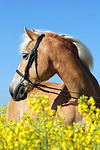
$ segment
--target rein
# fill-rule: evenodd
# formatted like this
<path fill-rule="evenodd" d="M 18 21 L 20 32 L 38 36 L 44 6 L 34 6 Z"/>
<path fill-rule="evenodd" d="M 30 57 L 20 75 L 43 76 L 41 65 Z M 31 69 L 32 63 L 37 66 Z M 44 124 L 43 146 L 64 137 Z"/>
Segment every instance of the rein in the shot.
<path fill-rule="evenodd" d="M 62 89 L 52 87 L 37 83 L 33 83 L 32 83 L 28 78 L 24 80 L 27 80 L 29 84 L 30 84 L 34 87 L 42 91 L 47 93 L 51 93 L 56 95 L 63 96 L 69 98 L 72 98 L 77 100 L 79 98 L 75 97 L 70 96 L 70 97 L 68 95 L 62 94 L 58 94 L 58 93 L 47 90 L 45 90 L 42 88 L 50 89 L 63 92 L 70 93 L 78 94 L 78 95 L 82 96 L 82 95 L 95 98 L 98 99 L 100 99 L 100 97 L 93 96 L 82 93 L 76 92 L 65 90 L 60 90 Z M 17 73 L 23 78 L 24 78 L 24 75 L 18 70 L 16 70 Z M 98 105 L 100 105 L 100 103 L 95 103 Z"/>
<path fill-rule="evenodd" d="M 34 87 L 42 91 L 47 93 L 51 93 L 56 95 L 63 96 L 69 98 L 69 96 L 64 94 L 58 94 L 58 93 L 47 90 L 44 90 L 43 88 L 55 90 L 58 91 L 60 91 L 68 93 L 72 93 L 77 94 L 81 96 L 84 95 L 85 96 L 92 97 L 98 99 L 100 99 L 100 97 L 93 96 L 82 93 L 65 90 L 62 90 L 58 88 L 51 87 L 41 84 L 37 83 L 33 83 L 28 79 L 29 78 L 25 79 L 23 74 L 18 70 L 15 71 L 23 78 L 28 81 L 28 83 L 32 85 Z M 79 98 L 70 96 L 70 98 L 77 99 Z M 96 103 L 96 104 L 100 104 L 100 103 Z M 42 88 L 41 88 L 41 87 L 42 87 Z"/>
<path fill-rule="evenodd" d="M 40 43 L 45 35 L 46 34 L 41 34 L 38 38 L 36 43 L 33 49 L 30 50 L 33 52 L 31 52 L 28 62 L 27 66 L 26 66 L 24 75 L 18 70 L 15 71 L 30 84 L 34 87 L 44 92 L 49 93 L 55 94 L 61 96 L 63 96 L 68 98 L 79 99 L 76 97 L 69 96 L 71 97 L 67 96 L 69 95 L 61 94 L 62 93 L 58 94 L 58 93 L 47 90 L 45 90 L 42 88 L 50 89 L 58 91 L 60 91 L 68 93 L 72 93 L 77 94 L 81 96 L 83 95 L 85 96 L 92 97 L 98 99 L 100 99 L 100 97 L 93 96 L 82 93 L 65 90 L 63 90 L 56 88 L 47 86 L 42 84 L 34 83 L 31 82 L 28 77 L 29 69 L 30 69 L 33 62 L 34 61 L 35 61 L 35 65 L 37 77 L 40 79 L 38 74 L 37 67 L 37 48 L 38 48 Z M 100 103 L 96 103 L 96 104 L 100 104 Z"/>
<path fill-rule="evenodd" d="M 15 71 L 23 78 L 27 81 L 28 81 L 28 83 L 32 85 L 34 87 L 44 92 L 49 93 L 50 93 L 62 96 L 66 97 L 70 97 L 68 95 L 62 94 L 58 94 L 58 93 L 47 90 L 42 89 L 44 88 L 51 89 L 53 90 L 60 91 L 68 93 L 73 93 L 80 94 L 80 96 L 84 94 L 79 93 L 66 90 L 62 90 L 57 88 L 47 86 L 42 84 L 37 83 L 33 83 L 28 79 L 29 78 L 25 79 L 23 74 L 18 70 Z M 73 97 L 70 98 L 78 99 L 79 98 Z M 41 89 L 41 87 L 42 87 L 42 88 Z"/>

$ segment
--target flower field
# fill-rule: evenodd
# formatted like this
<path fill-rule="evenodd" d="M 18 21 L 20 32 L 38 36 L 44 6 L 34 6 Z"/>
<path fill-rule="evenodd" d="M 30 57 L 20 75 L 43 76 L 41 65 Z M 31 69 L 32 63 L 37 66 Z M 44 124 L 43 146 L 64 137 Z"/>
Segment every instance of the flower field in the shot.
<path fill-rule="evenodd" d="M 80 113 L 82 113 L 86 122 L 86 126 L 80 126 L 77 122 L 77 124 L 73 123 L 73 125 L 69 125 L 65 126 L 64 124 L 64 120 L 63 116 L 59 119 L 58 112 L 61 106 L 58 106 L 58 109 L 56 114 L 54 110 L 50 110 L 49 105 L 49 97 L 40 95 L 36 95 L 32 98 L 28 99 L 28 104 L 30 105 L 30 109 L 34 112 L 36 112 L 34 117 L 30 114 L 29 113 L 23 114 L 22 120 L 19 122 L 14 122 L 14 120 L 6 122 L 6 108 L 3 104 L 3 107 L 1 111 L 0 120 L 0 150 L 100 150 L 100 109 L 95 107 L 95 102 L 93 98 L 92 97 L 88 100 L 87 101 L 87 97 L 83 96 L 78 100 L 78 105 Z"/>

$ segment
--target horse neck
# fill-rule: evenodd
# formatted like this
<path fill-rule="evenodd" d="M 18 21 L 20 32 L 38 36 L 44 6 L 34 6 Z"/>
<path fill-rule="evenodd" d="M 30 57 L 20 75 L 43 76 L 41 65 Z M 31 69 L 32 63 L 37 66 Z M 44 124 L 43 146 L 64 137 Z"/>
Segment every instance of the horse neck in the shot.
<path fill-rule="evenodd" d="M 59 44 L 59 47 L 56 47 L 53 52 L 52 59 L 54 66 L 57 71 L 58 75 L 60 76 L 64 83 L 67 87 L 69 91 L 80 92 L 86 94 L 92 95 L 96 95 L 95 90 L 91 81 L 89 77 L 80 63 L 76 56 L 68 49 L 66 49 L 66 47 L 61 45 L 61 47 Z M 77 95 L 72 94 L 75 96 Z M 54 52 L 55 50 L 55 54 Z"/>

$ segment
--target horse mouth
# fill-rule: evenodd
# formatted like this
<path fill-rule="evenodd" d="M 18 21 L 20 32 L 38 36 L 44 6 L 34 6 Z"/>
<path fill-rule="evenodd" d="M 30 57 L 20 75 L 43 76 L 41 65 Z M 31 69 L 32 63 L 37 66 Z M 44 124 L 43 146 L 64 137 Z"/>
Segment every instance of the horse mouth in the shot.
<path fill-rule="evenodd" d="M 22 84 L 19 84 L 14 91 L 13 93 L 10 87 L 9 90 L 9 91 L 14 101 L 18 101 L 23 100 L 27 98 L 27 94 L 25 88 L 26 87 Z"/>

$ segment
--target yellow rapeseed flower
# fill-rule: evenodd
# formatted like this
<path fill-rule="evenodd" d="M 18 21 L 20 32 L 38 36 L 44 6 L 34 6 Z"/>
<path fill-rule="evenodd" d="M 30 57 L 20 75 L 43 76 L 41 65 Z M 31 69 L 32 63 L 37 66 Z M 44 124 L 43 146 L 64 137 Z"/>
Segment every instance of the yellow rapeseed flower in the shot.
<path fill-rule="evenodd" d="M 20 122 L 14 122 L 14 120 L 6 122 L 6 108 L 3 104 L 3 109 L 1 110 L 0 121 L 0 150 L 27 150 L 25 149 L 32 150 L 63 150 L 90 150 L 94 149 L 99 150 L 100 148 L 100 109 L 95 107 L 95 102 L 93 98 L 91 97 L 88 101 L 88 97 L 83 96 L 78 100 L 78 104 L 79 110 L 82 114 L 84 116 L 84 120 L 86 124 L 87 125 L 81 126 L 77 123 L 73 123 L 73 125 L 69 125 L 65 126 L 65 122 L 63 116 L 63 115 L 59 117 L 58 112 L 62 106 L 58 106 L 58 108 L 57 113 L 55 110 L 51 110 L 49 106 L 49 100 L 48 96 L 44 96 L 40 95 L 36 94 L 38 95 L 32 95 L 30 99 L 28 99 L 28 104 L 30 105 L 30 109 L 34 112 L 32 114 L 28 113 L 23 114 L 22 118 Z"/>

